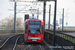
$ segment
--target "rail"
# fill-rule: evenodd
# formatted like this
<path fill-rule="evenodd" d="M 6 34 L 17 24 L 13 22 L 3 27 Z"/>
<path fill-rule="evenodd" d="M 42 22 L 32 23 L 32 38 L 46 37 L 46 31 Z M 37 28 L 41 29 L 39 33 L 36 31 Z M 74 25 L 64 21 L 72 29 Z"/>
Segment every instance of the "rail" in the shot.
<path fill-rule="evenodd" d="M 11 37 L 14 37 L 12 36 L 8 38 L 7 38 L 4 43 L 0 46 L 1 49 Z"/>
<path fill-rule="evenodd" d="M 20 36 L 16 39 L 15 46 L 14 44 L 13 50 L 15 50 L 18 40 L 21 36 Z"/>
<path fill-rule="evenodd" d="M 12 38 L 15 36 L 16 36 L 17 40 L 16 38 L 16 42 L 14 42 L 15 44 L 13 48 L 13 50 L 15 50 L 16 45 L 19 38 L 21 36 L 22 36 L 20 33 L 19 35 L 15 35 L 14 35 L 10 37 L 0 46 L 0 50 L 3 49 L 5 49 L 4 46 L 7 45 L 11 37 Z M 18 36 L 19 36 L 18 39 L 17 36 Z M 7 44 L 6 45 L 6 43 L 7 43 Z"/>
<path fill-rule="evenodd" d="M 28 50 L 29 47 L 29 50 L 31 50 L 30 47 L 30 45 L 26 45 L 28 46 L 23 50 Z"/>

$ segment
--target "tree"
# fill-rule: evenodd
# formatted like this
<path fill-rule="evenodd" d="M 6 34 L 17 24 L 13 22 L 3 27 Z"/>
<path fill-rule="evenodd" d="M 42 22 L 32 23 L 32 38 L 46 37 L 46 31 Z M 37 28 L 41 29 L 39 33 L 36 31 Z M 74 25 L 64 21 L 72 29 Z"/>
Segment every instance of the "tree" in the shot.
<path fill-rule="evenodd" d="M 22 19 L 21 17 L 18 17 L 16 22 L 16 26 L 18 27 L 22 26 L 21 27 L 23 26 Z"/>
<path fill-rule="evenodd" d="M 11 15 L 10 16 L 5 18 L 0 21 L 0 26 L 5 27 L 14 27 L 14 17 L 15 16 Z M 17 27 L 21 27 L 25 24 L 22 23 L 22 18 L 21 17 L 17 17 L 16 24 Z"/>

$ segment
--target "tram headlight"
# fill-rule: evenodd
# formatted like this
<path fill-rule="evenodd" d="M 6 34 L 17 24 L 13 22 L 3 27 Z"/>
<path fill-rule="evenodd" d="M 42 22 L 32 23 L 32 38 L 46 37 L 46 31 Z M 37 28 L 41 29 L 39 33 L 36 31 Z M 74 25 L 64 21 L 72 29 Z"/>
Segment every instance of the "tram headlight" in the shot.
<path fill-rule="evenodd" d="M 38 37 L 39 41 L 41 38 L 42 37 Z"/>
<path fill-rule="evenodd" d="M 30 35 L 29 37 L 28 35 L 28 39 L 31 39 Z"/>

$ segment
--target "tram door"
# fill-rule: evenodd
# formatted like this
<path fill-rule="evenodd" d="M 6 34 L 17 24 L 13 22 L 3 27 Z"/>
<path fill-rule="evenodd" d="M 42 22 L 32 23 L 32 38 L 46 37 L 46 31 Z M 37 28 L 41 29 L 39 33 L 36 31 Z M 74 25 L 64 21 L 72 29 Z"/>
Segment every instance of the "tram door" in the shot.
<path fill-rule="evenodd" d="M 28 30 L 28 26 L 26 24 L 25 31 L 25 41 L 27 41 L 27 36 Z"/>

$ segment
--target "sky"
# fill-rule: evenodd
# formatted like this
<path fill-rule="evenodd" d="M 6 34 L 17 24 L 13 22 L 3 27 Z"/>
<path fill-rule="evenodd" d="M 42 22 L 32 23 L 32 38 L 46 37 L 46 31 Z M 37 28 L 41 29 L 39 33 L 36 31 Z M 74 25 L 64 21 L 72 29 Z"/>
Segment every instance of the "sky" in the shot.
<path fill-rule="evenodd" d="M 66 22 L 69 24 L 67 26 L 75 26 L 75 23 L 73 22 L 75 19 L 75 1 L 73 0 L 57 0 L 57 13 L 56 20 L 59 22 L 57 23 L 61 22 L 59 21 L 61 17 L 62 19 L 62 10 L 64 7 L 64 25 L 66 26 Z M 12 11 L 14 8 L 14 2 L 12 2 L 8 0 L 0 0 L 0 20 L 5 19 L 3 18 L 8 17 L 13 14 L 14 14 L 14 11 Z M 38 3 L 40 4 L 38 5 L 37 6 L 30 3 L 19 3 L 18 1 L 17 5 L 21 5 L 21 6 L 17 6 L 17 10 L 21 9 L 20 10 L 24 9 L 22 10 L 29 10 L 30 8 L 31 7 L 34 9 L 37 9 L 39 7 L 39 12 L 40 10 L 42 12 L 42 14 L 41 14 L 39 15 L 39 19 L 43 19 L 43 14 L 42 16 L 43 13 L 42 11 L 41 10 L 43 10 L 43 3 Z M 51 24 L 53 24 L 53 20 L 54 16 L 53 13 L 54 15 L 54 2 L 47 2 L 46 5 L 46 12 L 47 10 L 46 17 L 46 23 L 48 23 L 49 12 L 48 14 L 49 10 L 48 12 L 49 8 L 49 4 L 51 4 Z M 17 13 L 17 17 L 22 17 L 23 19 L 24 22 L 24 15 L 27 13 Z M 30 4 L 31 6 L 25 7 L 27 6 L 22 6 L 23 5 L 27 4 L 26 5 Z M 37 16 L 37 14 L 34 15 Z M 9 10 L 12 9 L 11 11 Z M 40 7 L 39 5 L 41 5 Z M 22 12 L 24 11 L 20 11 Z M 25 11 L 27 12 L 29 11 Z M 34 4 L 35 4 L 35 3 L 34 2 Z M 31 14 L 30 15 L 31 17 Z"/>

